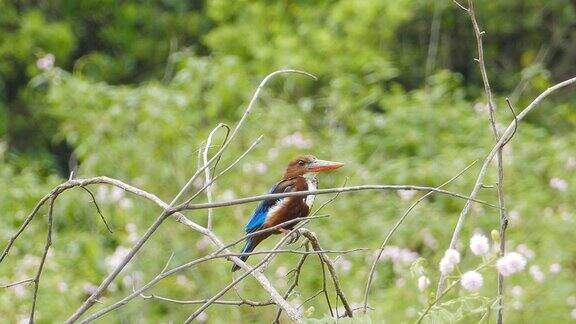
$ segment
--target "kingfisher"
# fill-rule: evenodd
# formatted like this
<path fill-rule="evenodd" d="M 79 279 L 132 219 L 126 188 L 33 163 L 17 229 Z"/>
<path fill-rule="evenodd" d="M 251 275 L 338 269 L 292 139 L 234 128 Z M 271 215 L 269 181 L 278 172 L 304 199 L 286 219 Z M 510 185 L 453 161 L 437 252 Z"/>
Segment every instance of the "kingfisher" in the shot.
<path fill-rule="evenodd" d="M 262 200 L 253 213 L 251 219 L 245 227 L 245 232 L 248 234 L 260 230 L 272 227 L 290 220 L 308 216 L 315 197 L 314 195 L 299 197 L 287 197 L 276 199 Z M 313 190 L 317 190 L 318 184 L 317 173 L 337 169 L 344 165 L 343 163 L 318 159 L 314 156 L 310 155 L 304 155 L 296 158 L 289 163 L 282 179 L 269 190 L 268 194 L 282 193 Z M 241 253 L 248 253 L 253 251 L 257 245 L 272 234 L 288 233 L 297 223 L 292 223 L 273 231 L 268 232 L 248 238 Z M 235 263 L 232 268 L 232 272 L 239 270 L 238 266 Z M 239 258 L 245 262 L 249 257 L 246 255 Z"/>

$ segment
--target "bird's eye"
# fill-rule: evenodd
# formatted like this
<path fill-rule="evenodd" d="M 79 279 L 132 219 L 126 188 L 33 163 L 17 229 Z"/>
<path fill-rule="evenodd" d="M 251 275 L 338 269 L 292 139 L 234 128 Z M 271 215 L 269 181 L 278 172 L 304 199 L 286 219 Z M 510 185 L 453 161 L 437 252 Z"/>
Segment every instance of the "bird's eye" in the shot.
<path fill-rule="evenodd" d="M 298 163 L 300 166 L 304 166 L 305 162 L 306 161 L 300 160 L 299 159 Z"/>

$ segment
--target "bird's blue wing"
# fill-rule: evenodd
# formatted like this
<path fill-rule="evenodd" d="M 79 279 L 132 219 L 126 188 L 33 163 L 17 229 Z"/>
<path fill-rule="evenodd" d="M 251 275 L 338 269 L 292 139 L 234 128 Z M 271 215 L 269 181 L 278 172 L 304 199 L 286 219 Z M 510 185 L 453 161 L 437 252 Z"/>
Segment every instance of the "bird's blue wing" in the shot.
<path fill-rule="evenodd" d="M 271 207 L 278 203 L 280 199 L 262 200 L 252 215 L 252 216 L 245 228 L 246 233 L 250 233 L 260 229 L 265 222 L 269 211 Z M 269 191 L 268 194 L 285 192 L 284 191 L 288 188 L 281 182 L 272 187 Z"/>

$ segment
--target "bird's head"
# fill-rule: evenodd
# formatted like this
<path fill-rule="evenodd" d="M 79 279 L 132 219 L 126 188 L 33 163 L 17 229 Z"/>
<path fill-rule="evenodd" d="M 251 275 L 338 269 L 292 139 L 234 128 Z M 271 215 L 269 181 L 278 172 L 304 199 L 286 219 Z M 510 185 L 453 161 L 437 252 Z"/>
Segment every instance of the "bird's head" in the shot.
<path fill-rule="evenodd" d="M 284 175 L 284 179 L 288 179 L 300 176 L 304 177 L 315 176 L 316 173 L 337 169 L 344 165 L 343 163 L 324 160 L 320 160 L 315 157 L 311 155 L 304 155 L 296 158 L 289 163 Z"/>

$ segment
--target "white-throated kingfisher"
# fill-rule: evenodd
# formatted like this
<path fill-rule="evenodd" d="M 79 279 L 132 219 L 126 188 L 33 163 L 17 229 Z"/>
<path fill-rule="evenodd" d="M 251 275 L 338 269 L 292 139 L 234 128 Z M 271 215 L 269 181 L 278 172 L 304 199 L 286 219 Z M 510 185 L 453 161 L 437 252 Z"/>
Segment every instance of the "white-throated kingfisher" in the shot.
<path fill-rule="evenodd" d="M 299 197 L 288 197 L 261 201 L 245 228 L 247 234 L 260 230 L 272 227 L 296 218 L 306 217 L 309 213 L 314 200 L 314 195 Z M 290 162 L 281 181 L 274 185 L 268 193 L 281 193 L 313 190 L 317 190 L 318 184 L 317 173 L 337 169 L 343 166 L 343 163 L 323 160 L 320 160 L 310 154 L 298 157 Z M 244 247 L 241 253 L 247 253 L 252 252 L 257 245 L 272 234 L 277 234 L 281 233 L 288 234 L 291 229 L 297 224 L 295 222 L 275 230 L 248 238 Z M 238 266 L 234 264 L 231 271 L 239 270 Z M 239 257 L 244 261 L 248 259 L 247 255 Z"/>

